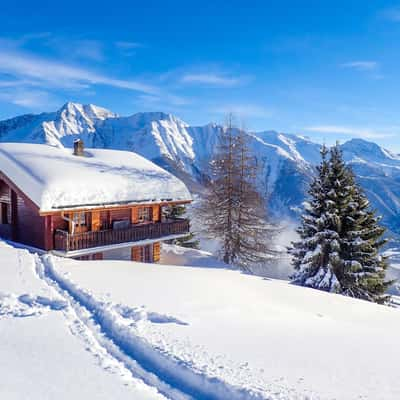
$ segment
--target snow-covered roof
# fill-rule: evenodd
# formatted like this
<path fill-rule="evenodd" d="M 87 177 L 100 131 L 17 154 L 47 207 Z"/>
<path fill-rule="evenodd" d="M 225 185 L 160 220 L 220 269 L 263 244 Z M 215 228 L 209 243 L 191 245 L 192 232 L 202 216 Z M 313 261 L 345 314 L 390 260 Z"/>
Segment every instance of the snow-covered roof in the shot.
<path fill-rule="evenodd" d="M 122 204 L 190 200 L 191 196 L 183 182 L 153 163 L 133 152 L 98 149 L 85 149 L 85 157 L 74 156 L 71 148 L 59 148 L 47 145 L 18 143 L 1 143 L 0 148 L 0 170 L 39 207 L 42 212 L 79 207 L 91 207 Z"/>

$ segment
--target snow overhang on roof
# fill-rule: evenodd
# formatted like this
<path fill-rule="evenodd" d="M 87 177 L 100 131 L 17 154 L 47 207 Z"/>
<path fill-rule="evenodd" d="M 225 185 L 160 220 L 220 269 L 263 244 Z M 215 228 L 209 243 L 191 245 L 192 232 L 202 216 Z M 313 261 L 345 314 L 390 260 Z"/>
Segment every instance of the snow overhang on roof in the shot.
<path fill-rule="evenodd" d="M 182 181 L 153 163 L 133 152 L 98 149 L 85 149 L 85 157 L 74 156 L 72 149 L 39 144 L 11 143 L 1 143 L 0 148 L 0 170 L 28 197 L 38 206 L 41 212 L 48 212 L 65 209 L 78 208 L 90 208 L 142 203 L 174 201 L 191 201 L 191 195 Z"/>

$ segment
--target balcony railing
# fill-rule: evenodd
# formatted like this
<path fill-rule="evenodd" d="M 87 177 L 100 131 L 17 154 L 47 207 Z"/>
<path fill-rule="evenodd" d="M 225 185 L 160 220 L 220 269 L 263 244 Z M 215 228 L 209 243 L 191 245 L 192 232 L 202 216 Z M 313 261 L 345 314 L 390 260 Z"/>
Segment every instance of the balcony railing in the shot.
<path fill-rule="evenodd" d="M 63 230 L 56 230 L 55 235 L 55 250 L 67 251 L 73 251 L 90 248 L 130 242 L 134 242 L 149 239 L 156 239 L 166 237 L 172 235 L 184 234 L 189 232 L 189 221 L 185 219 L 177 219 L 163 222 L 138 225 L 132 225 L 128 228 L 122 229 L 113 229 L 71 234 Z"/>

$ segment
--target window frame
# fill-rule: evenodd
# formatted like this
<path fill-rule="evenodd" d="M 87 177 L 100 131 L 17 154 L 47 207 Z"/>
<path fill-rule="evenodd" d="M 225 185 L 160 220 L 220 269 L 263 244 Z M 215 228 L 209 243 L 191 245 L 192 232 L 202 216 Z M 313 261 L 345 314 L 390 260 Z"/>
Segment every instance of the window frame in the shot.
<path fill-rule="evenodd" d="M 75 212 L 73 213 L 73 217 L 72 219 L 75 226 L 76 227 L 88 226 L 87 215 L 88 214 L 84 211 L 78 211 L 80 212 Z"/>
<path fill-rule="evenodd" d="M 152 217 L 150 209 L 150 207 L 138 207 L 138 223 L 152 222 Z"/>

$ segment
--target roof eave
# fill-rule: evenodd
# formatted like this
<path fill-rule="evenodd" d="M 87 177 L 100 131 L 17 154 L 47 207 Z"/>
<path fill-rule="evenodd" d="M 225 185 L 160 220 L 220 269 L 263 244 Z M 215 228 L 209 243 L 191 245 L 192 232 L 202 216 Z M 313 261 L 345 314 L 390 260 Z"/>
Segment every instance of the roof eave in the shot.
<path fill-rule="evenodd" d="M 113 209 L 118 209 L 136 206 L 153 205 L 159 205 L 182 204 L 188 204 L 192 202 L 192 199 L 175 200 L 173 199 L 166 199 L 164 200 L 160 200 L 148 201 L 150 200 L 139 201 L 119 202 L 103 204 L 85 204 L 53 208 L 49 210 L 40 210 L 40 215 L 42 216 L 54 214 L 57 214 L 61 212 L 74 212 L 91 210 L 92 211 L 98 210 Z"/>

